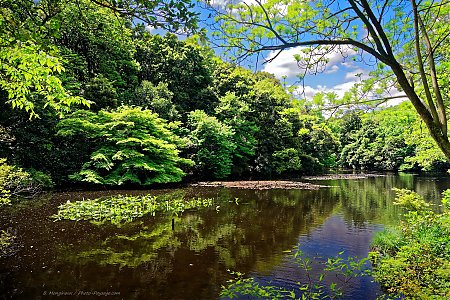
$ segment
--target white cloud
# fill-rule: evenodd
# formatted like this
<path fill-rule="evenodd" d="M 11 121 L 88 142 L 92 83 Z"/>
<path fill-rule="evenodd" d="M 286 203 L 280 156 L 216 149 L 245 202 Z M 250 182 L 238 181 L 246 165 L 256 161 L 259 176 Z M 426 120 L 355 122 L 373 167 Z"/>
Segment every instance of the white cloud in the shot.
<path fill-rule="evenodd" d="M 367 79 L 369 78 L 369 74 L 368 70 L 360 68 L 357 68 L 345 74 L 345 80 Z"/>
<path fill-rule="evenodd" d="M 339 69 L 340 68 L 336 65 L 332 65 L 332 66 L 324 71 L 325 74 L 331 74 L 337 72 Z"/>
<path fill-rule="evenodd" d="M 315 88 L 311 86 L 299 87 L 296 92 L 299 95 L 307 99 L 311 99 L 313 98 L 315 94 L 320 93 L 318 92 L 329 93 L 334 92 L 339 98 L 343 97 L 346 92 L 350 91 L 350 89 L 358 82 L 356 81 L 349 81 L 341 84 L 338 84 L 334 86 L 330 87 L 319 85 Z"/>
<path fill-rule="evenodd" d="M 235 5 L 237 4 L 244 3 L 250 6 L 255 6 L 259 4 L 254 0 L 209 0 L 208 4 L 214 7 L 221 8 L 223 9 L 227 7 L 227 5 L 231 4 Z M 262 5 L 263 4 L 266 3 L 266 0 L 261 0 Z"/>
<path fill-rule="evenodd" d="M 341 65 L 349 69 L 355 69 L 359 67 L 355 64 L 355 62 L 351 60 L 350 60 L 346 61 L 345 61 L 341 63 Z"/>
<path fill-rule="evenodd" d="M 224 8 L 229 4 L 232 2 L 229 0 L 211 0 L 207 3 L 210 5 L 214 7 L 223 8 Z"/>
<path fill-rule="evenodd" d="M 300 55 L 301 58 L 306 58 L 307 54 L 301 51 L 309 48 L 301 46 L 299 47 L 291 48 L 283 51 L 277 56 L 278 51 L 271 51 L 267 57 L 267 60 L 273 60 L 265 65 L 262 70 L 273 74 L 280 79 L 284 76 L 290 77 L 301 73 L 301 67 L 302 63 L 300 61 L 300 64 L 295 60 L 294 55 Z M 346 66 L 351 66 L 347 61 L 348 57 L 356 55 L 355 51 L 349 47 L 342 46 L 328 53 L 324 53 L 322 58 L 326 60 L 326 63 L 322 63 L 321 71 L 327 74 L 338 72 L 340 65 Z M 315 50 L 319 55 L 319 51 Z"/>

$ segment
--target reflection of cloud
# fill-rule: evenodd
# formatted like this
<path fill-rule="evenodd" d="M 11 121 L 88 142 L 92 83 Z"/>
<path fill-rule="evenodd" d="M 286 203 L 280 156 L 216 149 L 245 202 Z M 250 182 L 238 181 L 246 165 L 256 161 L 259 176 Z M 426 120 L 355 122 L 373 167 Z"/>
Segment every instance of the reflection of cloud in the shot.
<path fill-rule="evenodd" d="M 298 63 L 294 56 L 297 55 L 301 58 L 306 58 L 310 55 L 305 54 L 302 50 L 308 49 L 310 48 L 301 46 L 282 51 L 277 57 L 278 51 L 271 51 L 267 57 L 267 60 L 274 60 L 264 65 L 263 71 L 271 73 L 280 78 L 283 76 L 291 77 L 301 73 Z M 323 59 L 327 61 L 322 71 L 326 74 L 330 74 L 338 71 L 340 65 L 353 68 L 352 64 L 344 60 L 343 54 L 346 57 L 350 57 L 356 55 L 356 52 L 350 47 L 343 46 L 323 55 Z"/>

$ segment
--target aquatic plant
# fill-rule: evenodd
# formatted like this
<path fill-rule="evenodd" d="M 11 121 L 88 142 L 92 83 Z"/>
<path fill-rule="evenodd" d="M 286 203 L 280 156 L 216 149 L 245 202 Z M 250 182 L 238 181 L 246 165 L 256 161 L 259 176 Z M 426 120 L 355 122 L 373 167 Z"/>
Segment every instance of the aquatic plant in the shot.
<path fill-rule="evenodd" d="M 96 224 L 100 224 L 108 221 L 116 225 L 132 221 L 150 213 L 153 217 L 157 214 L 167 214 L 176 216 L 187 210 L 195 208 L 208 207 L 213 205 L 213 199 L 204 199 L 200 198 L 185 200 L 181 198 L 173 199 L 165 199 L 150 195 L 140 196 L 135 196 L 119 195 L 113 197 L 83 200 L 74 202 L 69 201 L 59 206 L 59 212 L 51 217 L 56 221 L 66 219 L 75 221 L 88 220 Z"/>
<path fill-rule="evenodd" d="M 322 272 L 316 279 L 312 275 L 312 266 L 314 259 L 307 257 L 304 252 L 297 248 L 294 252 L 293 257 L 297 265 L 306 273 L 306 282 L 299 282 L 294 286 L 290 288 L 284 288 L 271 284 L 263 284 L 253 277 L 245 278 L 243 273 L 231 271 L 229 272 L 235 278 L 228 280 L 228 287 L 222 286 L 221 297 L 232 299 L 240 299 L 243 295 L 252 299 L 336 299 L 343 295 L 344 288 L 350 283 L 353 278 L 370 275 L 370 269 L 367 263 L 369 258 L 358 259 L 355 257 L 350 257 L 346 259 L 342 258 L 343 251 L 336 256 L 328 259 L 322 266 Z M 326 277 L 332 275 L 334 279 L 330 284 L 326 284 Z"/>

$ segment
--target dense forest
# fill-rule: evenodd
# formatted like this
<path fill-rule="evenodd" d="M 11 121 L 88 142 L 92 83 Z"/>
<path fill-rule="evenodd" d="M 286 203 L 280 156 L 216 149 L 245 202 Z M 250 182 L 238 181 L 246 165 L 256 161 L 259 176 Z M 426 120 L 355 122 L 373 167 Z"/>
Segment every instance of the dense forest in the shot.
<path fill-rule="evenodd" d="M 444 170 L 450 166 L 428 134 L 421 120 L 408 101 L 397 106 L 367 112 L 349 109 L 335 116 L 325 117 L 320 110 L 297 98 L 271 74 L 259 71 L 255 72 L 222 60 L 196 35 L 183 40 L 169 33 L 163 36 L 151 33 L 141 24 L 133 25 L 129 18 L 120 17 L 112 10 L 87 1 L 79 1 L 50 8 L 58 12 L 36 31 L 33 27 L 37 21 L 28 13 L 33 9 L 12 1 L 3 8 L 3 27 L 12 20 L 20 21 L 21 39 L 33 36 L 33 41 L 20 41 L 45 53 L 50 61 L 54 54 L 56 70 L 51 78 L 60 83 L 66 93 L 76 100 L 69 106 L 49 102 L 46 87 L 32 87 L 24 103 L 11 101 L 12 90 L 2 90 L 0 105 L 1 157 L 8 159 L 2 163 L 19 167 L 35 177 L 41 184 L 65 187 L 78 183 L 97 185 L 146 185 L 187 180 L 262 177 L 292 177 L 323 172 L 330 168 L 347 168 L 373 171 Z M 32 49 L 21 48 L 22 55 L 31 55 Z M 28 78 L 26 73 L 18 75 Z"/>

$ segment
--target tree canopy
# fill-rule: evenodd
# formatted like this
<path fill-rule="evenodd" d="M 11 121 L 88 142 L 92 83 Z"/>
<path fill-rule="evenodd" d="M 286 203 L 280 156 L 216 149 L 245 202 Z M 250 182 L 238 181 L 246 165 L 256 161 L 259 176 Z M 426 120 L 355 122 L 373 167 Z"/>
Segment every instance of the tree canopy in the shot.
<path fill-rule="evenodd" d="M 35 105 L 49 106 L 61 112 L 67 111 L 70 106 L 81 104 L 89 106 L 89 101 L 80 96 L 74 96 L 62 83 L 58 75 L 65 71 L 61 50 L 53 44 L 53 39 L 67 40 L 66 36 L 61 35 L 60 29 L 66 26 L 71 26 L 81 33 L 84 27 L 91 25 L 92 12 L 105 16 L 101 9 L 110 11 L 109 17 L 118 20 L 124 24 L 128 22 L 139 20 L 154 28 L 161 28 L 171 31 L 190 31 L 196 29 L 197 15 L 192 10 L 193 4 L 190 0 L 174 1 L 159 0 L 107 1 L 88 0 L 66 1 L 44 0 L 37 1 L 27 0 L 14 1 L 10 0 L 0 1 L 0 88 L 8 93 L 8 102 L 14 108 L 23 109 L 30 113 L 30 117 L 37 116 Z M 86 46 L 96 46 L 92 41 Z M 88 32 L 94 28 L 85 28 Z M 69 34 L 74 33 L 66 31 L 64 33 Z M 104 37 L 103 42 L 109 41 Z M 111 24 L 111 20 L 104 24 Z M 103 30 L 99 26 L 96 30 Z"/>
<path fill-rule="evenodd" d="M 450 35 L 449 14 L 450 7 L 446 1 L 415 1 L 391 0 L 379 1 L 359 0 L 337 1 L 333 0 L 317 1 L 286 0 L 280 1 L 269 1 L 253 0 L 216 8 L 218 29 L 216 37 L 223 42 L 219 44 L 234 50 L 233 55 L 240 58 L 267 50 L 280 52 L 291 47 L 301 47 L 296 58 L 300 67 L 313 73 L 319 72 L 326 63 L 326 54 L 336 50 L 346 56 L 349 50 L 360 54 L 362 60 L 375 59 L 378 64 L 378 70 L 371 75 L 377 75 L 353 90 L 353 97 L 346 97 L 357 103 L 379 99 L 379 95 L 385 101 L 390 98 L 385 92 L 389 86 L 395 86 L 404 92 L 403 96 L 409 99 L 443 153 L 450 161 L 450 144 L 447 134 L 447 95 L 442 88 L 446 72 L 438 72 L 446 63 L 445 59 L 447 43 L 445 42 Z M 271 58 L 276 59 L 277 55 Z"/>

